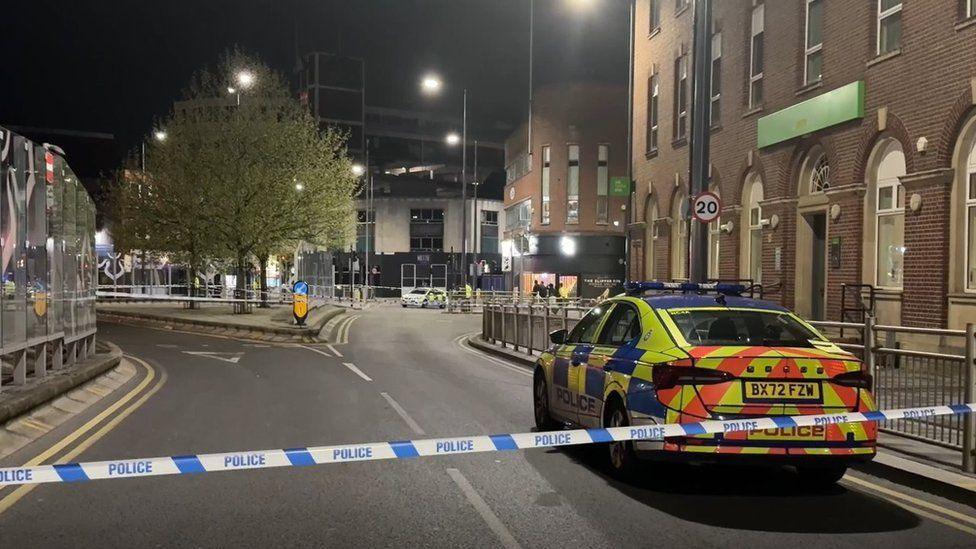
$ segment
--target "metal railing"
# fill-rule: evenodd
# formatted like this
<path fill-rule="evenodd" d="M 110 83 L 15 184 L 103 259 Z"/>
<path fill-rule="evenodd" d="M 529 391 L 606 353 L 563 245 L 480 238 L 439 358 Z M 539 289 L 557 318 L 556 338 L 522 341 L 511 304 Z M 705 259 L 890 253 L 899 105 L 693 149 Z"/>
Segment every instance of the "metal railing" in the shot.
<path fill-rule="evenodd" d="M 972 322 L 963 330 L 877 325 L 873 316 L 867 315 L 864 323 L 813 321 L 809 322 L 846 350 L 861 358 L 874 380 L 873 391 L 878 407 L 884 409 L 958 404 L 976 401 L 976 329 Z M 570 330 L 589 308 L 575 304 L 487 303 L 483 307 L 482 328 L 483 339 L 533 356 L 550 347 L 548 333 L 561 328 Z M 976 473 L 976 417 L 972 414 L 958 416 L 945 416 L 883 421 L 879 426 L 882 431 L 959 451 L 962 455 L 962 469 Z"/>

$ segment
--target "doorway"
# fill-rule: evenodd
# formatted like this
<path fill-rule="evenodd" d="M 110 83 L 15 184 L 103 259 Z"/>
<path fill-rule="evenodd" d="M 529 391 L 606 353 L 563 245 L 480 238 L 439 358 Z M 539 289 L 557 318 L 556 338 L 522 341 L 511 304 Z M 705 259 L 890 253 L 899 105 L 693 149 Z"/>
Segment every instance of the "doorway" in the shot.
<path fill-rule="evenodd" d="M 810 229 L 811 237 L 811 252 L 810 305 L 810 319 L 815 320 L 823 320 L 825 316 L 826 276 L 826 250 L 827 222 L 825 213 L 816 213 L 803 216 Z"/>

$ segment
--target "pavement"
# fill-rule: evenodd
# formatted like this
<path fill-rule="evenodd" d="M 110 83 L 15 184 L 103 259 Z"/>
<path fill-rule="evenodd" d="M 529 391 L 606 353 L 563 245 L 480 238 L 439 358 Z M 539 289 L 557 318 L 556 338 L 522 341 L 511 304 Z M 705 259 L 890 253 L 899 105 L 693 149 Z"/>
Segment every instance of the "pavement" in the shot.
<path fill-rule="evenodd" d="M 262 546 L 602 547 L 619 546 L 677 546 L 973 547 L 976 542 L 976 502 L 939 485 L 921 487 L 868 470 L 851 471 L 838 486 L 824 490 L 801 489 L 793 473 L 784 469 L 644 465 L 639 480 L 624 484 L 608 476 L 599 453 L 588 446 L 415 459 L 19 487 L 0 490 L 0 529 L 5 547 Z M 117 343 L 140 372 L 103 401 L 0 461 L 5 466 L 63 460 L 84 461 L 449 436 L 529 431 L 532 425 L 531 374 L 528 369 L 470 347 L 466 339 L 480 329 L 480 317 L 380 305 L 348 313 L 352 319 L 334 324 L 329 344 L 273 344 L 115 324 L 100 324 L 99 337 Z"/>

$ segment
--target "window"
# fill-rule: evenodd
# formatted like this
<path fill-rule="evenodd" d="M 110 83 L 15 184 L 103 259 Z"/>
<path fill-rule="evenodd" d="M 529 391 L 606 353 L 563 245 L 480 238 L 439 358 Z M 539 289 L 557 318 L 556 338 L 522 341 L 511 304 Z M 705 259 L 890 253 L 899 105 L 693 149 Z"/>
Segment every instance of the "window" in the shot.
<path fill-rule="evenodd" d="M 625 345 L 641 335 L 641 329 L 638 312 L 634 307 L 622 303 L 618 303 L 610 314 L 601 331 L 598 342 L 600 345 L 621 346 Z"/>
<path fill-rule="evenodd" d="M 965 208 L 967 241 L 966 280 L 966 290 L 976 290 L 976 143 L 969 154 L 966 179 L 967 183 Z"/>
<path fill-rule="evenodd" d="M 676 114 L 675 118 L 674 139 L 679 140 L 685 138 L 687 134 L 688 120 L 688 54 L 679 57 L 675 63 L 675 102 L 674 111 Z"/>
<path fill-rule="evenodd" d="M 375 212 L 371 210 L 362 209 L 357 211 L 356 240 L 356 252 L 364 252 L 375 251 L 376 247 L 375 242 Z"/>
<path fill-rule="evenodd" d="M 444 209 L 411 209 L 410 230 L 410 251 L 443 251 Z"/>
<path fill-rule="evenodd" d="M 499 253 L 498 237 L 494 236 L 484 235 L 484 233 L 481 237 L 481 246 L 480 253 Z"/>
<path fill-rule="evenodd" d="M 542 147 L 542 176 L 541 184 L 542 202 L 541 223 L 545 225 L 550 223 L 550 163 L 551 159 L 550 154 L 550 147 L 547 145 Z"/>
<path fill-rule="evenodd" d="M 721 113 L 720 103 L 721 95 L 721 67 L 722 45 L 722 37 L 720 31 L 712 35 L 711 62 L 711 98 L 710 125 L 714 127 L 720 125 Z"/>
<path fill-rule="evenodd" d="M 967 18 L 976 17 L 976 0 L 964 0 L 966 5 L 965 8 L 965 17 Z"/>
<path fill-rule="evenodd" d="M 747 277 L 755 283 L 762 283 L 762 231 L 763 221 L 761 203 L 764 197 L 764 190 L 761 180 L 755 174 L 748 176 L 745 191 L 749 194 L 745 195 L 747 199 L 745 211 L 747 218 L 745 237 L 746 264 L 748 268 Z"/>
<path fill-rule="evenodd" d="M 660 28 L 660 7 L 661 0 L 650 0 L 649 5 L 649 27 L 648 32 L 649 34 Z"/>
<path fill-rule="evenodd" d="M 601 144 L 598 148 L 597 177 L 597 224 L 608 224 L 608 167 L 609 145 Z"/>
<path fill-rule="evenodd" d="M 646 151 L 648 154 L 656 152 L 658 148 L 658 124 L 659 86 L 657 75 L 652 75 L 648 80 L 648 99 Z"/>
<path fill-rule="evenodd" d="M 877 232 L 876 245 L 876 286 L 888 288 L 901 288 L 903 283 L 903 259 L 905 251 L 904 240 L 904 190 L 898 178 L 906 174 L 904 155 L 897 141 L 889 141 L 886 146 L 876 172 L 876 228 Z"/>
<path fill-rule="evenodd" d="M 595 341 L 600 322 L 606 311 L 603 307 L 597 307 L 592 309 L 576 324 L 567 337 L 566 342 L 570 344 L 581 343 L 594 343 Z"/>
<path fill-rule="evenodd" d="M 675 197 L 672 207 L 671 218 L 671 275 L 673 279 L 687 279 L 688 250 L 688 240 L 690 220 L 689 202 L 687 196 Z"/>
<path fill-rule="evenodd" d="M 763 98 L 763 90 L 762 86 L 763 74 L 763 45 L 764 23 L 764 4 L 759 4 L 753 8 L 751 22 L 750 59 L 749 86 L 749 107 L 753 109 L 761 107 Z"/>
<path fill-rule="evenodd" d="M 487 225 L 498 226 L 498 212 L 490 210 L 481 210 L 481 222 L 483 225 Z"/>
<path fill-rule="evenodd" d="M 498 212 L 491 210 L 481 210 L 480 245 L 479 251 L 482 253 L 498 253 L 499 228 L 498 225 Z"/>
<path fill-rule="evenodd" d="M 506 209 L 506 217 L 506 231 L 526 230 L 530 227 L 531 223 L 532 207 L 531 200 L 525 200 L 517 204 L 511 206 Z"/>
<path fill-rule="evenodd" d="M 707 274 L 709 278 L 716 279 L 720 277 L 720 247 L 721 225 L 721 215 L 708 224 L 708 263 Z M 718 187 L 712 187 L 710 191 L 718 195 Z"/>
<path fill-rule="evenodd" d="M 825 154 L 821 153 L 816 158 L 812 165 L 809 180 L 809 193 L 823 192 L 829 189 L 830 185 L 830 167 Z"/>
<path fill-rule="evenodd" d="M 821 337 L 788 314 L 771 311 L 704 309 L 667 310 L 666 312 L 682 336 L 688 343 L 695 346 L 728 345 L 750 345 L 768 347 L 813 347 L 812 341 L 824 341 Z"/>
<path fill-rule="evenodd" d="M 899 50 L 901 38 L 901 18 L 902 2 L 899 0 L 878 0 L 878 6 L 877 39 L 877 54 L 881 55 L 893 52 Z"/>
<path fill-rule="evenodd" d="M 806 0 L 805 58 L 804 73 L 804 84 L 810 84 L 820 81 L 822 77 L 823 18 L 823 0 Z"/>
<path fill-rule="evenodd" d="M 680 12 L 689 6 L 689 4 L 690 0 L 675 0 L 675 9 L 676 13 Z"/>
<path fill-rule="evenodd" d="M 580 152 L 579 145 L 568 145 L 568 152 L 567 193 L 567 214 L 566 223 L 573 224 L 579 223 L 579 194 Z"/>
<path fill-rule="evenodd" d="M 656 279 L 655 245 L 658 238 L 657 224 L 658 218 L 658 208 L 654 196 L 648 198 L 648 203 L 645 209 L 645 248 L 644 252 L 645 262 L 645 280 L 651 280 Z"/>

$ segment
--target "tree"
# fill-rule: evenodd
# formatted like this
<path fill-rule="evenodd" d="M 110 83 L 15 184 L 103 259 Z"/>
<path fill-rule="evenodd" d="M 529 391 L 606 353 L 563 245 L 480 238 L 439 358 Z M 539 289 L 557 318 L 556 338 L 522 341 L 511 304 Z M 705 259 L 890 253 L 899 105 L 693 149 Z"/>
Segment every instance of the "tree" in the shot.
<path fill-rule="evenodd" d="M 199 71 L 169 115 L 158 125 L 166 131 L 166 139 L 155 141 L 149 146 L 145 193 L 136 193 L 131 185 L 120 194 L 126 234 L 147 235 L 147 244 L 167 251 L 184 252 L 193 271 L 209 253 L 232 260 L 237 270 L 237 290 L 243 290 L 254 259 L 258 261 L 263 281 L 268 256 L 302 240 L 325 246 L 341 245 L 349 236 L 352 227 L 350 216 L 355 183 L 342 135 L 330 130 L 320 132 L 308 111 L 290 93 L 284 79 L 257 59 L 235 50 L 226 53 L 216 65 Z M 243 73 L 250 75 L 250 85 L 242 88 L 236 80 Z M 230 86 L 239 86 L 235 93 L 229 93 Z"/>

